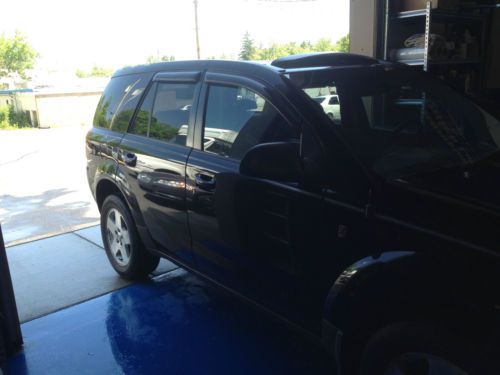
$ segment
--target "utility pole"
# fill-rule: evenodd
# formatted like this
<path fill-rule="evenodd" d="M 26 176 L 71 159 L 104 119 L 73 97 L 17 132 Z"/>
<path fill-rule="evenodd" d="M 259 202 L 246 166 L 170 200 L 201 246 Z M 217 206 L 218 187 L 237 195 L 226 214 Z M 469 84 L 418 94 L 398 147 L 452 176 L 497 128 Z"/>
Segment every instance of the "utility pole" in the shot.
<path fill-rule="evenodd" d="M 195 21 L 195 28 L 196 40 L 197 58 L 199 61 L 200 57 L 200 49 L 199 36 L 198 17 L 198 0 L 194 0 Z"/>

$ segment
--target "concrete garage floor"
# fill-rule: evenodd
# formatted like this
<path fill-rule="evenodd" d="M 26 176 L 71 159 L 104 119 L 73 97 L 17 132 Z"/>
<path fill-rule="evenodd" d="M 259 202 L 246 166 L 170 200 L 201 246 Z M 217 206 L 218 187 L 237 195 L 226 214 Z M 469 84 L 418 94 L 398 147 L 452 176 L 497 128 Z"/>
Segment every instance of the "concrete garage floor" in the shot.
<path fill-rule="evenodd" d="M 310 341 L 267 314 L 166 261 L 162 261 L 155 277 L 144 283 L 130 284 L 119 278 L 108 263 L 101 242 L 99 226 L 7 248 L 7 252 L 22 326 L 24 348 L 7 363 L 6 374 L 34 375 L 39 374 L 241 374 L 334 374 L 331 363 L 317 341 Z"/>
<path fill-rule="evenodd" d="M 126 286 L 131 283 L 118 276 L 109 264 L 103 247 L 99 226 L 94 226 L 89 228 L 30 242 L 7 248 L 7 254 L 19 315 L 21 323 L 50 313 Z M 178 267 L 166 260 L 162 260 L 158 268 L 154 271 L 154 275 L 159 275 Z"/>
<path fill-rule="evenodd" d="M 280 322 L 231 295 L 215 288 L 163 259 L 150 282 L 132 284 L 118 277 L 109 264 L 102 245 L 99 226 L 90 226 L 97 222 L 99 215 L 86 181 L 84 146 L 85 128 L 0 132 L 0 212 L 0 216 L 25 345 L 22 351 L 10 360 L 5 374 L 225 374 L 332 374 L 333 370 L 322 348 L 315 342 L 308 341 Z"/>

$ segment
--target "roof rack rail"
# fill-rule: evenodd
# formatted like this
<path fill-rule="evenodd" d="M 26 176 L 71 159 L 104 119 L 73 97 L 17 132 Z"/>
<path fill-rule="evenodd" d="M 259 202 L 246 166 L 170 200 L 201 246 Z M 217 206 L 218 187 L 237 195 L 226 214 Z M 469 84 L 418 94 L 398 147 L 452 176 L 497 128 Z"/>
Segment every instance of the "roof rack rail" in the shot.
<path fill-rule="evenodd" d="M 285 69 L 294 68 L 319 67 L 332 66 L 364 65 L 371 65 L 380 63 L 376 59 L 360 55 L 347 53 L 335 53 L 328 52 L 324 53 L 316 53 L 300 54 L 283 57 L 275 60 L 270 65 Z"/>

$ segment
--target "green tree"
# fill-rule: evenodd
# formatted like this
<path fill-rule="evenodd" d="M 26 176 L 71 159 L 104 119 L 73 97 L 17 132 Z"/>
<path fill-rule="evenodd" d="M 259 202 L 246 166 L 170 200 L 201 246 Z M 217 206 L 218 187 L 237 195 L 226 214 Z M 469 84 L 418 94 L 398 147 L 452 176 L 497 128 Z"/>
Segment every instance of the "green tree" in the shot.
<path fill-rule="evenodd" d="M 349 40 L 349 33 L 338 40 L 335 45 L 335 49 L 333 50 L 340 52 L 349 52 L 350 41 Z"/>
<path fill-rule="evenodd" d="M 280 43 L 274 43 L 267 47 L 262 47 L 262 45 L 256 47 L 248 32 L 247 32 L 243 38 L 241 51 L 238 57 L 242 60 L 273 60 L 287 55 L 316 52 L 349 52 L 349 35 L 344 36 L 334 43 L 328 38 L 321 38 L 314 44 L 309 41 Z"/>
<path fill-rule="evenodd" d="M 0 107 L 0 129 L 14 129 L 28 127 L 30 126 L 30 121 L 28 115 L 24 112 L 17 112 L 12 104 L 7 106 Z"/>
<path fill-rule="evenodd" d="M 75 73 L 77 77 L 81 78 L 96 77 L 109 77 L 113 74 L 113 69 L 102 67 L 101 67 L 94 65 L 90 71 L 84 71 L 80 69 L 77 69 Z"/>
<path fill-rule="evenodd" d="M 244 36 L 242 42 L 242 46 L 239 55 L 239 59 L 242 60 L 253 60 L 257 58 L 256 49 L 254 42 L 250 35 L 248 31 L 247 31 Z"/>
<path fill-rule="evenodd" d="M 335 50 L 335 46 L 334 46 L 329 38 L 320 38 L 313 46 L 313 51 L 318 52 L 336 51 Z"/>
<path fill-rule="evenodd" d="M 157 63 L 162 62 L 175 61 L 175 56 L 172 55 L 170 56 L 165 55 L 160 58 L 157 56 L 151 55 L 147 57 L 146 62 L 149 64 Z"/>
<path fill-rule="evenodd" d="M 18 73 L 22 78 L 27 79 L 26 70 L 32 69 L 38 56 L 38 54 L 30 45 L 26 39 L 21 33 L 17 29 L 13 37 L 9 38 L 2 34 L 0 37 L 0 77 Z"/>
<path fill-rule="evenodd" d="M 113 73 L 113 69 L 112 69 L 101 67 L 94 65 L 91 70 L 90 73 L 90 77 L 110 77 Z"/>

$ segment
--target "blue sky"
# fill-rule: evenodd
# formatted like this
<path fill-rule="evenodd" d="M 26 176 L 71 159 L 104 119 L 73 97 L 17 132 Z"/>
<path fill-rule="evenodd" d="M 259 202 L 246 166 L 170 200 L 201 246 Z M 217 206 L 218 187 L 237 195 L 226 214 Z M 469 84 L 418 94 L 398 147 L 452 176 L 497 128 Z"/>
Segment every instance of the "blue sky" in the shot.
<path fill-rule="evenodd" d="M 70 1 L 48 0 L 18 0 L 3 3 L 0 32 L 10 36 L 17 29 L 21 30 L 41 55 L 40 66 L 44 68 L 69 70 L 78 68 L 89 69 L 93 64 L 113 68 L 145 62 L 148 55 L 173 55 L 178 59 L 196 59 L 193 0 L 102 0 Z M 202 58 L 224 55 L 237 57 L 243 35 L 248 30 L 255 41 L 266 46 L 274 42 L 281 42 L 309 40 L 313 42 L 322 37 L 330 38 L 334 41 L 348 33 L 349 0 L 320 0 L 297 2 L 289 2 L 266 0 L 198 0 L 201 50 Z"/>

